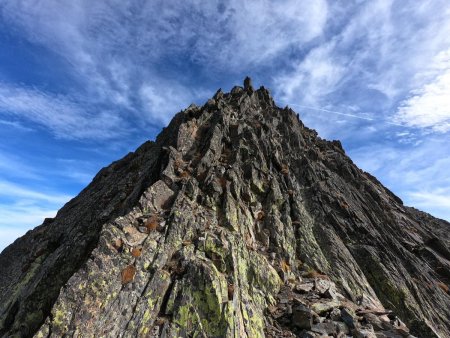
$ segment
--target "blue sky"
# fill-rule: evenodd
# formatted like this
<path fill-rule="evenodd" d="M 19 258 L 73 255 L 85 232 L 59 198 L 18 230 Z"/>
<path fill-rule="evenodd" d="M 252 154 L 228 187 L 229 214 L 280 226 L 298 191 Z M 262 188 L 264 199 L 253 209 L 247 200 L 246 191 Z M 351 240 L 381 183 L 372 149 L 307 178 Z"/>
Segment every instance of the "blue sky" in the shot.
<path fill-rule="evenodd" d="M 329 1 L 266 0 L 244 1 L 203 1 L 194 0 L 112 1 L 0 0 L 0 250 L 16 238 L 54 214 L 67 201 L 87 185 L 98 170 L 133 150 L 147 139 L 153 139 L 174 114 L 192 103 L 203 104 L 219 87 L 228 90 L 249 74 L 256 84 L 269 87 L 278 105 L 288 105 L 298 112 L 305 123 L 327 139 L 339 139 L 356 164 L 377 177 L 406 203 L 450 221 L 450 5 L 448 0 L 420 1 L 413 0 Z"/>

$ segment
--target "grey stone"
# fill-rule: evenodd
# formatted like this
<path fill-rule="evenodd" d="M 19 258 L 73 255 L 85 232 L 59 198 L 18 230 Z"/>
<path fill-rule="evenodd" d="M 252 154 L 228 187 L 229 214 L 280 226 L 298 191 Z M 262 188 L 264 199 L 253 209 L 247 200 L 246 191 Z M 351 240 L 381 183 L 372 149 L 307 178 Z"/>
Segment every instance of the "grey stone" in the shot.
<path fill-rule="evenodd" d="M 298 305 L 292 309 L 292 322 L 295 327 L 302 329 L 311 329 L 312 325 L 312 317 L 313 317 L 310 309 L 304 306 L 300 305 Z"/>
<path fill-rule="evenodd" d="M 311 329 L 311 331 L 322 334 L 333 335 L 337 334 L 337 329 L 335 324 L 331 322 L 326 322 L 322 323 L 314 324 Z"/>
<path fill-rule="evenodd" d="M 354 329 L 356 325 L 356 319 L 354 313 L 348 309 L 347 308 L 343 308 L 342 310 L 341 308 L 341 316 L 342 320 L 350 329 Z"/>

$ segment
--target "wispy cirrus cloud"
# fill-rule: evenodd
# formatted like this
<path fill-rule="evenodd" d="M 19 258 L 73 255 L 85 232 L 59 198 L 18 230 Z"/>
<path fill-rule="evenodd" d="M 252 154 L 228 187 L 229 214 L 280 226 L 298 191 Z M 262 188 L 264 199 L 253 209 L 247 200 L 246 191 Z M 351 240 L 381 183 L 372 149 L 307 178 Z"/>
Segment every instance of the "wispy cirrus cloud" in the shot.
<path fill-rule="evenodd" d="M 300 102 L 305 105 L 316 105 L 320 103 L 320 99 L 334 91 L 337 87 L 339 82 L 343 77 L 347 71 L 345 66 L 341 65 L 339 61 L 333 58 L 331 54 L 335 46 L 335 42 L 332 41 L 312 50 L 300 61 L 293 64 L 293 70 L 275 77 L 274 82 L 277 93 L 281 100 L 287 102 Z"/>
<path fill-rule="evenodd" d="M 9 244 L 16 238 L 22 235 L 29 229 L 42 223 L 45 218 L 55 216 L 58 209 L 62 207 L 71 197 L 67 195 L 53 192 L 46 192 L 44 187 L 41 185 L 40 190 L 32 189 L 0 179 L 0 251 Z"/>
<path fill-rule="evenodd" d="M 195 100 L 196 101 L 211 94 L 206 91 L 194 89 L 187 91 L 184 87 L 174 83 L 162 86 L 149 83 L 145 83 L 140 87 L 139 94 L 139 98 L 148 118 L 164 124 L 170 122 L 172 115 L 185 108 Z"/>
<path fill-rule="evenodd" d="M 433 190 L 419 191 L 414 191 L 409 194 L 410 202 L 415 206 L 422 209 L 435 209 L 450 210 L 450 188 L 438 188 Z M 449 219 L 449 214 L 444 212 L 443 212 L 440 217 Z"/>
<path fill-rule="evenodd" d="M 16 205 L 0 203 L 0 213 L 2 216 L 0 220 L 0 252 L 8 245 L 12 243 L 17 238 L 25 234 L 30 229 L 41 224 L 45 218 L 54 217 L 56 214 L 57 210 L 45 208 L 34 205 Z"/>
<path fill-rule="evenodd" d="M 22 179 L 39 179 L 40 177 L 35 166 L 32 166 L 25 163 L 17 156 L 0 150 L 0 171 L 3 175 L 2 176 L 14 177 L 16 178 L 18 177 Z"/>
<path fill-rule="evenodd" d="M 26 199 L 32 201 L 42 201 L 51 204 L 55 204 L 60 205 L 67 202 L 71 197 L 71 196 L 63 194 L 53 193 L 45 193 L 41 191 L 34 190 L 12 183 L 8 181 L 0 180 L 0 197 L 11 199 Z"/>
<path fill-rule="evenodd" d="M 448 78 L 448 48 L 450 44 L 450 11 L 445 1 L 424 2 L 415 6 L 405 6 L 399 1 L 382 1 L 362 2 L 345 7 L 335 4 L 330 7 L 331 13 L 341 13 L 346 19 L 341 22 L 337 19 L 327 22 L 334 27 L 328 29 L 324 41 L 310 49 L 303 58 L 293 60 L 290 68 L 283 73 L 275 75 L 274 80 L 277 95 L 287 102 L 339 111 L 345 106 L 357 106 L 357 113 L 371 111 L 382 120 L 417 128 L 429 128 L 435 131 L 444 131 L 448 130 Z M 429 62 L 436 59 L 440 61 Z"/>
<path fill-rule="evenodd" d="M 29 40 L 42 45 L 57 53 L 72 65 L 71 74 L 81 82 L 92 102 L 113 105 L 118 109 L 124 109 L 145 121 L 159 124 L 164 123 L 178 110 L 203 97 L 190 86 L 190 79 L 180 71 L 161 73 L 161 65 L 165 70 L 183 68 L 182 64 L 188 64 L 193 67 L 202 66 L 199 70 L 205 76 L 206 71 L 220 72 L 232 70 L 236 72 L 270 61 L 291 48 L 295 48 L 321 35 L 328 16 L 328 6 L 325 0 L 312 2 L 285 0 L 275 3 L 267 0 L 249 1 L 210 1 L 201 4 L 195 0 L 186 1 L 118 2 L 94 2 L 85 0 L 67 3 L 55 1 L 37 2 L 30 0 L 5 1 L 0 8 L 2 18 L 26 36 Z M 159 102 L 167 101 L 167 93 L 175 89 L 177 93 L 168 100 L 175 103 L 163 105 Z"/>
<path fill-rule="evenodd" d="M 91 112 L 95 107 L 87 107 L 69 97 L 62 95 L 51 94 L 32 88 L 21 87 L 3 83 L 0 83 L 0 114 L 18 117 L 30 121 L 47 128 L 54 133 L 57 137 L 71 139 L 107 139 L 119 136 L 124 133 L 122 126 L 126 125 L 122 117 L 112 112 L 104 111 L 98 113 Z"/>
<path fill-rule="evenodd" d="M 397 121 L 416 128 L 429 128 L 433 131 L 444 133 L 450 131 L 450 48 L 449 50 L 439 53 L 429 68 L 416 76 L 421 78 L 422 86 L 411 91 L 411 96 L 402 102 L 394 118 Z"/>

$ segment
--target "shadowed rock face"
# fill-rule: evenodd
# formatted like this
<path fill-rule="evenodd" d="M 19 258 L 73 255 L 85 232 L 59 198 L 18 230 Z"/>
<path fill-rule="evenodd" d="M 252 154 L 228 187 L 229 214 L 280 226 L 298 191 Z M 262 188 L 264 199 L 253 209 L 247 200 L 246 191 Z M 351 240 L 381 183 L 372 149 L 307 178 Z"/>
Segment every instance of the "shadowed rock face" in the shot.
<path fill-rule="evenodd" d="M 339 141 L 326 142 L 313 130 L 306 128 L 291 109 L 276 107 L 267 90 L 262 87 L 255 91 L 248 78 L 244 87 L 235 87 L 228 95 L 219 91 L 202 107 L 192 106 L 177 115 L 155 142 L 147 142 L 135 152 L 101 170 L 90 185 L 59 211 L 55 219 L 49 219 L 4 250 L 0 256 L 0 336 L 30 337 L 91 336 L 119 337 L 318 337 L 322 335 L 347 337 L 405 337 L 409 334 L 421 337 L 450 337 L 450 296 L 447 291 L 450 280 L 450 224 L 409 207 L 372 177 L 355 166 L 345 154 Z"/>

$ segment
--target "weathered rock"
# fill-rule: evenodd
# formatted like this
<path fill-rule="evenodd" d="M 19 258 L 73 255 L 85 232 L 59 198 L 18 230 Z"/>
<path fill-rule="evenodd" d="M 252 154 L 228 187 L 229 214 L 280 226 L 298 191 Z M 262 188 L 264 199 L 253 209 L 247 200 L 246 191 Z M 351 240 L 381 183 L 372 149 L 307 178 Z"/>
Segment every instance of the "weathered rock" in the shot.
<path fill-rule="evenodd" d="M 330 313 L 330 319 L 331 319 L 335 321 L 340 321 L 341 319 L 341 312 L 339 308 L 334 308 Z"/>
<path fill-rule="evenodd" d="M 304 329 L 308 330 L 311 329 L 312 325 L 312 313 L 310 309 L 305 306 L 299 305 L 292 310 L 292 325 L 300 329 Z"/>
<path fill-rule="evenodd" d="M 357 321 L 353 312 L 346 308 L 342 308 L 344 309 L 341 309 L 341 318 L 350 329 L 354 329 L 356 326 Z"/>
<path fill-rule="evenodd" d="M 353 330 L 353 337 L 356 338 L 377 338 L 374 331 L 371 329 L 363 328 L 360 328 Z"/>
<path fill-rule="evenodd" d="M 317 313 L 320 314 L 327 312 L 333 309 L 334 308 L 339 307 L 341 303 L 339 301 L 335 300 L 330 300 L 332 301 L 326 301 L 314 303 L 311 306 L 312 310 Z"/>
<path fill-rule="evenodd" d="M 202 107 L 193 105 L 176 115 L 154 142 L 146 142 L 133 153 L 101 170 L 86 189 L 62 208 L 54 219 L 49 219 L 4 250 L 0 256 L 0 336 L 25 337 L 95 336 L 152 337 L 198 336 L 203 337 L 292 337 L 299 335 L 318 336 L 310 330 L 301 333 L 292 323 L 296 306 L 303 304 L 310 310 L 315 326 L 331 320 L 357 329 L 371 323 L 378 334 L 413 334 L 420 337 L 450 337 L 450 298 L 444 287 L 450 283 L 450 227 L 448 223 L 406 206 L 377 180 L 354 165 L 338 141 L 328 142 L 306 127 L 290 108 L 278 109 L 266 88 L 254 90 L 248 78 L 243 87 L 234 87 L 231 93 L 219 92 Z M 374 309 L 384 314 L 384 305 L 405 321 L 406 327 L 389 314 L 388 321 L 380 314 L 383 330 L 374 318 L 360 323 L 354 314 L 336 313 L 338 307 Z"/>
<path fill-rule="evenodd" d="M 314 338 L 318 336 L 313 332 L 309 331 L 303 331 L 300 336 L 302 338 Z"/>
<path fill-rule="evenodd" d="M 306 293 L 311 291 L 314 287 L 314 283 L 312 282 L 307 282 L 309 283 L 304 283 L 296 285 L 295 288 L 297 291 Z"/>
<path fill-rule="evenodd" d="M 326 335 L 336 335 L 337 333 L 337 329 L 336 325 L 332 322 L 326 322 L 322 323 L 314 324 L 311 329 L 311 331 L 321 334 Z"/>

